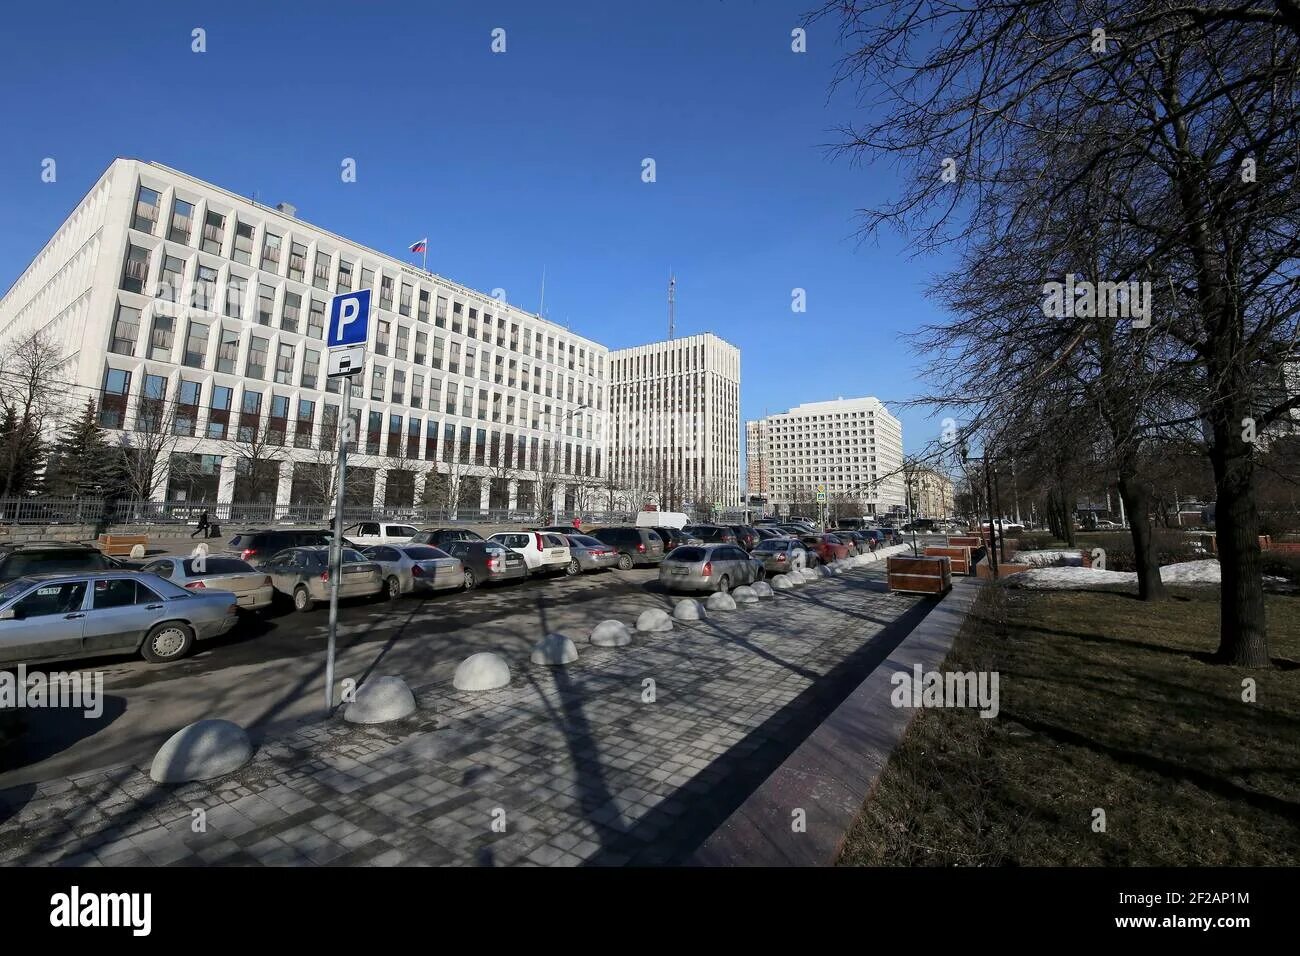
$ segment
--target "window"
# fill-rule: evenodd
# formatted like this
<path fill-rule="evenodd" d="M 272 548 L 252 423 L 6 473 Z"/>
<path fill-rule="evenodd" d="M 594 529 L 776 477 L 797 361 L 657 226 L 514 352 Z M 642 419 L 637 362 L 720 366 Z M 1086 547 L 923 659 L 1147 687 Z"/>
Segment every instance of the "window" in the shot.
<path fill-rule="evenodd" d="M 263 283 L 259 283 L 257 320 L 259 325 L 271 327 L 273 320 L 275 297 L 275 287 Z"/>
<path fill-rule="evenodd" d="M 306 348 L 304 354 L 304 362 L 301 383 L 303 388 L 318 388 L 318 374 L 320 362 L 320 350 Z"/>
<path fill-rule="evenodd" d="M 201 249 L 206 252 L 220 255 L 223 247 L 225 224 L 225 216 L 209 209 L 206 214 Z"/>
<path fill-rule="evenodd" d="M 467 418 L 472 417 L 473 411 L 473 390 L 470 386 L 466 385 L 461 388 L 461 415 Z"/>
<path fill-rule="evenodd" d="M 137 408 L 135 423 L 135 430 L 143 433 L 156 434 L 160 432 L 163 404 L 166 392 L 166 378 L 160 375 L 146 374 L 142 396 Z"/>
<path fill-rule="evenodd" d="M 488 393 L 486 389 L 479 389 L 478 396 L 478 410 L 477 417 L 482 420 L 486 420 L 488 408 Z"/>
<path fill-rule="evenodd" d="M 424 366 L 427 352 L 427 334 L 422 331 L 417 331 L 415 338 L 415 352 L 411 360 L 416 364 Z"/>
<path fill-rule="evenodd" d="M 109 351 L 118 354 L 129 356 L 133 356 L 136 342 L 139 334 L 140 310 L 119 303 L 117 309 L 110 340 Z"/>
<path fill-rule="evenodd" d="M 388 276 L 381 277 L 380 294 L 380 307 L 391 311 L 393 298 L 393 282 L 392 277 Z"/>
<path fill-rule="evenodd" d="M 236 262 L 246 265 L 251 265 L 251 260 L 253 245 L 254 226 L 251 224 L 236 220 L 234 243 L 231 258 Z"/>
<path fill-rule="evenodd" d="M 148 233 L 152 235 L 158 218 L 158 209 L 160 200 L 159 193 L 155 190 L 139 185 L 136 203 L 131 224 L 132 229 Z"/>
<path fill-rule="evenodd" d="M 399 308 L 398 309 L 400 315 L 409 317 L 411 313 L 412 286 L 407 283 L 403 282 L 400 288 Z"/>
<path fill-rule="evenodd" d="M 177 198 L 174 199 L 171 220 L 167 237 L 171 241 L 188 245 L 194 209 L 193 204 Z"/>
<path fill-rule="evenodd" d="M 476 358 L 477 354 L 475 346 L 466 343 L 463 348 L 464 354 L 464 362 L 465 374 L 471 377 L 475 375 Z M 453 367 L 452 371 L 457 371 Z"/>
<path fill-rule="evenodd" d="M 300 399 L 298 403 L 297 419 L 295 427 L 294 446 L 301 448 L 310 448 L 312 436 L 315 402 L 305 399 Z"/>
<path fill-rule="evenodd" d="M 409 355 L 409 345 L 410 331 L 408 328 L 399 326 L 397 333 L 397 338 L 394 356 L 400 359 L 406 359 Z"/>
<path fill-rule="evenodd" d="M 214 439 L 224 439 L 226 436 L 232 401 L 232 388 L 225 386 L 214 386 L 212 393 L 212 405 L 209 415 L 207 437 Z"/>
<path fill-rule="evenodd" d="M 433 350 L 431 364 L 433 368 L 438 369 L 443 368 L 445 339 L 439 336 L 435 336 L 433 342 Z"/>
<path fill-rule="evenodd" d="M 275 376 L 275 382 L 279 384 L 292 384 L 292 379 L 295 357 L 295 345 L 288 343 L 281 343 L 278 347 Z"/>
<path fill-rule="evenodd" d="M 99 419 L 102 427 L 120 429 L 124 427 L 126 405 L 131 383 L 131 373 L 124 370 L 106 368 L 100 402 Z"/>
<path fill-rule="evenodd" d="M 314 272 L 312 285 L 316 288 L 322 290 L 328 290 L 328 284 L 331 261 L 331 256 L 329 253 L 318 251 L 316 255 Z"/>
<path fill-rule="evenodd" d="M 412 373 L 412 382 L 411 395 L 409 404 L 415 408 L 423 408 L 424 382 L 424 375 L 417 373 Z"/>
<path fill-rule="evenodd" d="M 376 345 L 375 350 L 378 355 L 388 356 L 391 334 L 390 322 L 381 320 L 377 322 Z"/>
<path fill-rule="evenodd" d="M 455 415 L 458 397 L 457 386 L 453 383 L 449 383 L 447 388 L 445 408 L 446 413 Z"/>
<path fill-rule="evenodd" d="M 80 611 L 83 605 L 86 588 L 86 581 L 77 581 L 42 586 L 29 593 L 13 605 L 13 610 L 22 620 L 57 615 L 64 615 Z M 134 579 L 122 579 L 122 582 L 134 588 Z M 13 563 L 21 566 L 26 563 L 20 560 Z M 15 569 L 15 573 L 22 573 L 21 570 Z M 34 561 L 35 567 L 40 568 Z"/>
<path fill-rule="evenodd" d="M 380 445 L 382 425 L 382 413 L 377 411 L 370 411 L 366 439 L 366 454 L 379 455 Z"/>
<path fill-rule="evenodd" d="M 269 348 L 269 338 L 253 335 L 250 340 L 250 346 L 245 366 L 245 373 L 246 377 L 258 379 L 265 379 Z"/>
<path fill-rule="evenodd" d="M 325 404 L 322 409 L 322 423 L 320 439 L 320 448 L 325 449 L 332 448 L 337 444 L 338 432 L 339 406 Z"/>
<path fill-rule="evenodd" d="M 384 388 L 386 377 L 386 369 L 376 365 L 372 371 L 372 376 L 371 399 L 381 401 L 384 399 Z"/>
<path fill-rule="evenodd" d="M 267 232 L 264 237 L 261 270 L 279 274 L 281 257 L 282 237 Z"/>
<path fill-rule="evenodd" d="M 219 372 L 234 374 L 237 370 L 240 334 L 238 328 L 222 328 L 215 369 Z"/>
<path fill-rule="evenodd" d="M 421 289 L 418 295 L 417 316 L 417 320 L 423 322 L 428 322 L 429 318 L 429 311 L 430 295 L 427 290 Z"/>
<path fill-rule="evenodd" d="M 120 287 L 125 291 L 137 293 L 143 293 L 144 285 L 147 277 L 149 258 L 149 250 L 138 246 L 130 245 L 124 262 L 123 273 Z"/>
<path fill-rule="evenodd" d="M 317 299 L 313 296 L 310 301 L 310 308 L 306 332 L 308 336 L 319 339 L 323 338 L 325 321 L 325 307 L 324 300 Z"/>
<path fill-rule="evenodd" d="M 258 427 L 260 423 L 260 410 L 262 398 L 262 393 L 245 389 L 243 396 L 242 404 L 237 433 L 237 440 L 246 443 L 254 441 L 258 433 Z"/>
<path fill-rule="evenodd" d="M 182 436 L 192 437 L 195 433 L 201 394 L 201 383 L 182 379 L 179 383 L 177 404 L 173 420 L 173 433 Z"/>
<path fill-rule="evenodd" d="M 246 289 L 247 280 L 243 277 L 231 274 L 227 280 L 225 314 L 232 318 L 241 319 Z"/>
<path fill-rule="evenodd" d="M 300 318 L 301 304 L 301 295 L 297 293 L 286 290 L 280 326 L 283 331 L 297 332 Z"/>
<path fill-rule="evenodd" d="M 447 313 L 447 299 L 443 297 L 438 297 L 436 303 L 435 324 L 439 327 L 446 327 Z"/>
<path fill-rule="evenodd" d="M 460 333 L 462 330 L 462 325 L 463 307 L 461 303 L 453 303 L 452 314 L 452 324 L 451 328 L 453 332 Z"/>
<path fill-rule="evenodd" d="M 361 282 L 359 288 L 366 289 L 373 289 L 374 285 L 374 270 L 363 267 L 361 273 Z"/>
<path fill-rule="evenodd" d="M 281 395 L 273 395 L 270 410 L 266 431 L 267 443 L 275 445 L 283 445 L 288 431 L 289 397 Z"/>
<path fill-rule="evenodd" d="M 175 323 L 174 317 L 155 313 L 153 320 L 148 355 L 148 359 L 155 360 L 170 361 Z"/>
<path fill-rule="evenodd" d="M 177 294 L 182 284 L 184 264 L 181 259 L 170 255 L 164 255 L 162 271 L 157 286 L 156 297 L 167 301 L 178 302 Z"/>
<path fill-rule="evenodd" d="M 307 250 L 304 244 L 297 242 L 291 243 L 288 273 L 289 278 L 300 282 L 304 280 Z"/>
<path fill-rule="evenodd" d="M 336 289 L 340 292 L 351 291 L 353 287 L 353 264 L 347 261 L 340 259 L 339 263 Z"/>
<path fill-rule="evenodd" d="M 404 403 L 406 392 L 405 371 L 400 369 L 394 368 L 390 397 L 390 401 L 394 403 Z"/>
<path fill-rule="evenodd" d="M 477 310 L 470 307 L 466 333 L 470 337 L 477 337 L 478 333 L 478 325 Z"/>
<path fill-rule="evenodd" d="M 192 295 L 192 306 L 203 311 L 213 311 L 213 307 L 216 301 L 216 292 L 217 270 L 200 264 L 196 271 L 196 279 Z"/>

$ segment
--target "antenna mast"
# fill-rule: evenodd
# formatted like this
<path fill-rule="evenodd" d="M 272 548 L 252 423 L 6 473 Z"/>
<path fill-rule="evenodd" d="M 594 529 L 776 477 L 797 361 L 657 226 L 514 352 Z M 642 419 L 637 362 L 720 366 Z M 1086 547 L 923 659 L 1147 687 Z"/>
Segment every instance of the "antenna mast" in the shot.
<path fill-rule="evenodd" d="M 670 271 L 670 279 L 668 287 L 668 340 L 674 339 L 675 325 L 675 280 Z"/>

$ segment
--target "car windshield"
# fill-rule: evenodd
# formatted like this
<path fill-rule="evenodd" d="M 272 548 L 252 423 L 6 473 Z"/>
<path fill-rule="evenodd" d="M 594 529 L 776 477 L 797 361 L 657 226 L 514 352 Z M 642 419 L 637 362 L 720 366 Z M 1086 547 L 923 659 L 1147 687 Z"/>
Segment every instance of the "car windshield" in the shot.
<path fill-rule="evenodd" d="M 20 578 L 11 582 L 0 590 L 0 602 L 5 602 L 20 594 L 36 582 L 30 578 Z"/>

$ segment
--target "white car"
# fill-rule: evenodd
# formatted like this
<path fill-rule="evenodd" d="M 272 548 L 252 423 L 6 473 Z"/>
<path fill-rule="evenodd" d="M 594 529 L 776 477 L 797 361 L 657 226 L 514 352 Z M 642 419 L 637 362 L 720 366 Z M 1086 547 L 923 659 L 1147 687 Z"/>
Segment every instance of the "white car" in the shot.
<path fill-rule="evenodd" d="M 546 573 L 563 574 L 571 561 L 570 548 L 567 539 L 563 535 L 547 532 L 500 532 L 490 536 L 488 540 L 497 542 L 523 556 L 530 574 L 541 574 Z"/>
<path fill-rule="evenodd" d="M 376 545 L 397 545 L 409 543 L 418 532 L 415 527 L 403 524 L 370 521 L 357 523 L 344 529 L 343 536 L 358 546 L 365 547 Z"/>

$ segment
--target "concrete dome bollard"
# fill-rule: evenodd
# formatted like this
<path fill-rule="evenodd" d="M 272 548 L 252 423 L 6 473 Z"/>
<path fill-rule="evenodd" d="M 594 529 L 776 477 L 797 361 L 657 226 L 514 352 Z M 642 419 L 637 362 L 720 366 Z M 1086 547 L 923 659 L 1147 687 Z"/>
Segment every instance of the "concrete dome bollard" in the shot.
<path fill-rule="evenodd" d="M 778 574 L 771 579 L 770 586 L 774 591 L 782 591 L 794 589 L 795 587 L 794 579 L 789 575 L 785 574 Z"/>
<path fill-rule="evenodd" d="M 245 730 L 233 722 L 221 719 L 206 719 L 192 723 L 173 734 L 158 751 L 151 765 L 150 778 L 157 783 L 181 783 L 206 780 L 232 773 L 250 760 L 253 753 L 251 742 Z"/>
<path fill-rule="evenodd" d="M 805 583 L 812 582 L 818 580 L 820 572 L 824 569 L 825 565 L 819 565 L 817 570 L 809 568 L 800 569 L 799 575 Z"/>
<path fill-rule="evenodd" d="M 731 594 L 732 598 L 737 605 L 758 603 L 759 596 L 756 590 L 756 586 L 744 585 L 734 588 Z"/>
<path fill-rule="evenodd" d="M 384 676 L 366 680 L 357 691 L 353 702 L 349 703 L 344 710 L 344 719 L 350 723 L 373 724 L 399 720 L 415 712 L 417 708 L 413 693 L 400 677 Z"/>
<path fill-rule="evenodd" d="M 139 560 L 145 558 L 147 552 L 143 544 L 134 544 L 129 553 L 130 559 Z"/>
<path fill-rule="evenodd" d="M 632 636 L 630 630 L 623 622 L 613 619 L 600 622 L 590 633 L 589 640 L 592 645 L 603 647 L 622 647 L 632 643 Z"/>
<path fill-rule="evenodd" d="M 482 652 L 471 655 L 457 667 L 452 685 L 459 690 L 474 691 L 487 691 L 507 686 L 510 682 L 510 671 L 507 663 L 500 655 L 488 652 Z"/>
<path fill-rule="evenodd" d="M 773 586 L 767 581 L 760 581 L 751 586 L 755 595 L 759 598 L 771 598 L 773 595 Z"/>
<path fill-rule="evenodd" d="M 641 632 L 667 632 L 673 630 L 673 622 L 668 612 L 660 608 L 653 608 L 645 610 L 639 615 L 636 624 L 636 631 Z"/>
<path fill-rule="evenodd" d="M 704 619 L 704 611 L 699 601 L 692 598 L 684 598 L 675 605 L 673 612 L 673 620 L 684 622 L 698 621 Z"/>
<path fill-rule="evenodd" d="M 533 664 L 548 666 L 562 666 L 578 661 L 579 655 L 576 646 L 570 638 L 561 633 L 548 633 L 533 648 L 530 659 Z"/>
<path fill-rule="evenodd" d="M 709 596 L 706 602 L 706 606 L 709 611 L 731 611 L 737 609 L 737 602 L 731 595 L 720 592 L 717 592 Z"/>

